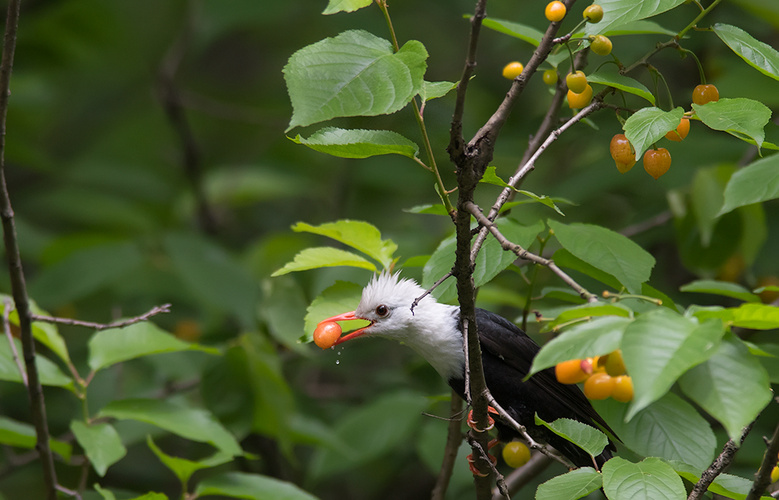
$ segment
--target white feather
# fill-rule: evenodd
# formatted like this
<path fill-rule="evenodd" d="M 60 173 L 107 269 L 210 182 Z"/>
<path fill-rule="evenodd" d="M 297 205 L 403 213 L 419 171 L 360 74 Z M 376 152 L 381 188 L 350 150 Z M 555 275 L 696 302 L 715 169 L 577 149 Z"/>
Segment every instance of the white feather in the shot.
<path fill-rule="evenodd" d="M 356 315 L 374 322 L 366 331 L 365 336 L 390 338 L 406 344 L 427 360 L 445 380 L 463 377 L 464 359 L 462 335 L 458 327 L 459 307 L 439 303 L 430 295 L 424 296 L 412 311 L 411 307 L 414 300 L 423 295 L 424 291 L 414 280 L 400 278 L 399 274 L 383 272 L 373 278 L 363 291 L 361 300 L 355 312 Z M 381 304 L 389 308 L 389 313 L 383 317 L 379 316 L 376 311 Z"/>

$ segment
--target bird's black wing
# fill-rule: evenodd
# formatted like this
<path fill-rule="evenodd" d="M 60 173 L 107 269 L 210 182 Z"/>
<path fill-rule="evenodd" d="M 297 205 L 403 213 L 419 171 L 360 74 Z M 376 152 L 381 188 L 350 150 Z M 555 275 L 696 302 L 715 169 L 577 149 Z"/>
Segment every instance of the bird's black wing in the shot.
<path fill-rule="evenodd" d="M 556 380 L 553 369 L 549 368 L 535 374 L 529 379 L 523 382 L 540 347 L 516 325 L 503 317 L 485 310 L 477 309 L 476 316 L 481 346 L 486 382 L 493 396 L 504 408 L 508 405 L 516 410 L 518 420 L 527 427 L 532 427 L 535 412 L 544 420 L 550 422 L 558 418 L 569 418 L 594 426 L 599 426 L 615 435 L 609 426 L 593 408 L 587 399 L 576 385 L 562 384 Z M 610 448 L 615 449 L 612 442 Z"/>

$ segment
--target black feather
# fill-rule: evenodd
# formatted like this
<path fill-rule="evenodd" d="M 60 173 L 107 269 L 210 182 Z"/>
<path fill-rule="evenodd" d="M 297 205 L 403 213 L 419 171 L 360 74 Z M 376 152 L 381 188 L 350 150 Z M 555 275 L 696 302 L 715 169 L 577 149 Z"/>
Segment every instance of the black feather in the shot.
<path fill-rule="evenodd" d="M 558 383 L 552 367 L 537 373 L 523 382 L 540 347 L 515 324 L 500 316 L 485 310 L 477 309 L 476 316 L 486 383 L 495 400 L 518 422 L 527 428 L 528 432 L 533 439 L 548 443 L 578 466 L 593 466 L 592 458 L 582 449 L 545 428 L 535 424 L 535 413 L 547 423 L 562 418 L 572 419 L 609 432 L 616 438 L 614 433 L 591 405 L 578 386 Z M 509 441 L 520 436 L 513 427 L 498 420 L 496 426 L 501 441 Z M 617 449 L 609 439 L 609 445 L 596 460 L 599 468 Z M 464 398 L 464 373 L 462 378 L 449 379 L 449 385 Z"/>

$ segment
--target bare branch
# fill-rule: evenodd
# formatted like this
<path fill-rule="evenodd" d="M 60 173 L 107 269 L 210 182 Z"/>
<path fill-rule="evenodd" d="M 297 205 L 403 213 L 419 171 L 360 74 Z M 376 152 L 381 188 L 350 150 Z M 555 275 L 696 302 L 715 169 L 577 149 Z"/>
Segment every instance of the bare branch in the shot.
<path fill-rule="evenodd" d="M 449 483 L 453 470 L 459 447 L 462 441 L 461 423 L 460 419 L 453 418 L 449 420 L 447 439 L 444 452 L 444 458 L 431 495 L 431 500 L 444 500 Z M 462 413 L 463 402 L 456 392 L 452 391 L 451 397 L 450 416 L 454 416 Z"/>
<path fill-rule="evenodd" d="M 145 321 L 158 314 L 170 312 L 171 304 L 165 304 L 160 306 L 156 306 L 145 313 L 129 319 L 105 324 L 78 320 L 69 318 L 53 317 L 41 315 L 31 315 L 32 320 L 36 321 L 82 327 L 91 328 L 100 331 L 113 328 L 123 328 L 133 324 Z"/>
<path fill-rule="evenodd" d="M 743 429 L 738 444 L 732 438 L 725 444 L 721 453 L 714 461 L 709 468 L 703 472 L 698 482 L 696 483 L 688 497 L 688 500 L 696 500 L 702 498 L 704 494 L 713 481 L 729 466 L 743 442 L 753 426 L 754 421 Z"/>
<path fill-rule="evenodd" d="M 770 477 L 772 469 L 777 465 L 777 456 L 779 453 L 779 422 L 767 443 L 768 445 L 750 491 L 745 500 L 758 500 L 765 491 L 771 481 Z"/>
<path fill-rule="evenodd" d="M 519 245 L 508 240 L 499 230 L 496 224 L 488 219 L 474 203 L 471 202 L 464 205 L 464 208 L 474 216 L 479 224 L 487 228 L 498 241 L 503 249 L 515 253 L 518 257 L 547 267 L 578 293 L 581 297 L 589 302 L 593 302 L 597 301 L 597 296 L 593 294 L 580 285 L 554 263 L 551 259 L 547 259 L 532 253 L 526 250 Z"/>
<path fill-rule="evenodd" d="M 412 313 L 421 300 L 428 295 L 439 286 L 447 279 L 453 275 L 452 271 L 450 271 L 437 280 L 436 282 L 421 295 L 415 299 L 412 303 L 410 308 Z"/>
<path fill-rule="evenodd" d="M 47 499 L 54 500 L 57 495 L 57 481 L 52 452 L 49 446 L 49 432 L 42 388 L 37 370 L 29 302 L 17 238 L 13 210 L 5 178 L 5 144 L 8 104 L 10 93 L 10 80 L 13 64 L 20 13 L 20 0 L 9 0 L 8 5 L 0 71 L 0 216 L 2 220 L 4 243 L 8 262 L 12 293 L 18 315 L 24 360 L 26 368 L 30 401 L 31 418 L 36 431 L 36 447 L 41 459 L 44 489 Z"/>

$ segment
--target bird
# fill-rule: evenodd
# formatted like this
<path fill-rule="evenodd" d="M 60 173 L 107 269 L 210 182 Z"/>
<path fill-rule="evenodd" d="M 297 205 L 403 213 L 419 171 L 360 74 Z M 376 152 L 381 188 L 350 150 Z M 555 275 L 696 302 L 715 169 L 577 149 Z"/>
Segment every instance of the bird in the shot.
<path fill-rule="evenodd" d="M 540 346 L 515 324 L 502 316 L 477 307 L 476 320 L 486 384 L 494 399 L 504 411 L 525 428 L 531 439 L 549 444 L 577 467 L 596 466 L 599 470 L 616 449 L 611 437 L 618 438 L 577 386 L 559 383 L 552 368 L 542 370 L 525 380 Z M 401 278 L 400 274 L 384 271 L 374 276 L 363 290 L 360 301 L 355 310 L 328 318 L 319 323 L 353 320 L 367 320 L 369 324 L 343 335 L 336 341 L 335 346 L 357 338 L 386 338 L 401 342 L 415 351 L 431 365 L 460 397 L 467 401 L 465 383 L 466 361 L 458 306 L 440 303 L 413 279 Z M 534 422 L 536 414 L 547 423 L 562 418 L 572 419 L 609 432 L 609 443 L 600 455 L 594 458 L 578 446 Z M 508 442 L 521 437 L 515 427 L 498 416 L 495 422 L 499 441 Z"/>

